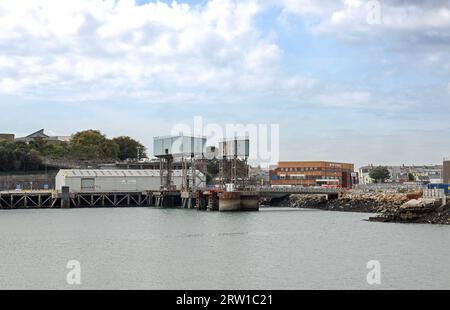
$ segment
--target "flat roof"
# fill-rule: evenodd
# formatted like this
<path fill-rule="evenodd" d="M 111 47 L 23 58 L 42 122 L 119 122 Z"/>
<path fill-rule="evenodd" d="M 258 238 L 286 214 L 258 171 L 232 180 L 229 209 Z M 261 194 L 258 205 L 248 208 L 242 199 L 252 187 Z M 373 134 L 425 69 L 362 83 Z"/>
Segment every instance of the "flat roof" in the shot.
<path fill-rule="evenodd" d="M 350 168 L 354 168 L 354 164 L 350 163 L 335 162 L 329 161 L 280 161 L 277 166 L 280 167 L 298 166 L 301 167 L 321 167 L 326 166 L 339 165 Z"/>
<path fill-rule="evenodd" d="M 92 177 L 160 177 L 160 171 L 151 169 L 139 169 L 135 170 L 127 169 L 61 169 L 58 173 L 58 175 L 62 175 L 66 177 L 83 177 L 87 178 Z M 172 170 L 172 176 L 182 176 L 182 170 Z M 187 173 L 190 174 L 190 169 Z M 196 173 L 200 173 L 199 171 Z"/>
<path fill-rule="evenodd" d="M 314 163 L 327 163 L 344 164 L 350 164 L 354 165 L 352 163 L 348 163 L 332 161 L 326 161 L 320 160 L 322 161 L 279 161 L 278 164 L 283 163 Z"/>

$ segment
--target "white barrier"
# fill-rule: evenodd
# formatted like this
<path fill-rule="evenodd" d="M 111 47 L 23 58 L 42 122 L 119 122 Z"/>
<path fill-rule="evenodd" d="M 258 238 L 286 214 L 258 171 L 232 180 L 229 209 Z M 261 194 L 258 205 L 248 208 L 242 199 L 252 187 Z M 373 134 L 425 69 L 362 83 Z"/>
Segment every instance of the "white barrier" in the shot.
<path fill-rule="evenodd" d="M 438 199 L 442 199 L 442 202 L 444 206 L 446 203 L 446 195 L 444 189 L 424 189 L 423 192 L 423 198 Z"/>

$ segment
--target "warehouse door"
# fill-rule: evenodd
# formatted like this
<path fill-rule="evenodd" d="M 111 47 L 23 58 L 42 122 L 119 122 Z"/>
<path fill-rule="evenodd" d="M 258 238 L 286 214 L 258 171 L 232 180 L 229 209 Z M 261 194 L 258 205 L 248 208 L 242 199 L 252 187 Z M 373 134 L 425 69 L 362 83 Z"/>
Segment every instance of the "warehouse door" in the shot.
<path fill-rule="evenodd" d="M 95 187 L 95 179 L 93 178 L 82 178 L 81 181 L 81 191 L 94 191 Z"/>

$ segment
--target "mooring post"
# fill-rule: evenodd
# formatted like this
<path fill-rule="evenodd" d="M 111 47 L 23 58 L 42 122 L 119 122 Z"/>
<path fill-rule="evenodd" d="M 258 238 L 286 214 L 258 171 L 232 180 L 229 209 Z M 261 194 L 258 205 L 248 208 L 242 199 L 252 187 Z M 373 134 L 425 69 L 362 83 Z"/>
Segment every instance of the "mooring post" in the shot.
<path fill-rule="evenodd" d="M 61 191 L 61 208 L 70 208 L 70 200 L 69 187 L 67 186 L 62 186 Z"/>

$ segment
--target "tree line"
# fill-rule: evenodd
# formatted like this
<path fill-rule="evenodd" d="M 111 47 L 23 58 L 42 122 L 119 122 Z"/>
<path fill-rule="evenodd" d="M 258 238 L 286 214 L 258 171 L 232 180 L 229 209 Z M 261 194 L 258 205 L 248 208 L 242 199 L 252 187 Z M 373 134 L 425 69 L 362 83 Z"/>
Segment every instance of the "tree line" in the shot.
<path fill-rule="evenodd" d="M 146 149 L 141 143 L 127 136 L 123 136 L 109 139 L 98 130 L 88 130 L 75 133 L 69 142 L 56 141 L 52 141 L 41 139 L 37 139 L 28 143 L 18 141 L 10 142 L 4 141 L 0 142 L 0 171 L 21 171 L 38 170 L 42 168 L 42 158 L 77 160 L 86 161 L 100 161 L 121 160 L 143 158 L 147 158 Z"/>

